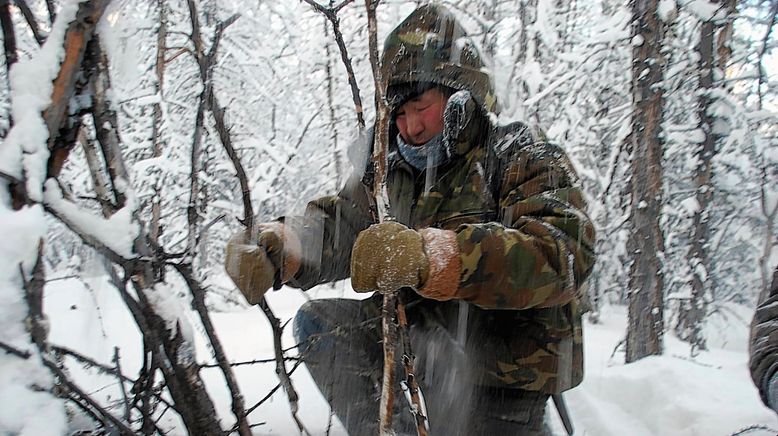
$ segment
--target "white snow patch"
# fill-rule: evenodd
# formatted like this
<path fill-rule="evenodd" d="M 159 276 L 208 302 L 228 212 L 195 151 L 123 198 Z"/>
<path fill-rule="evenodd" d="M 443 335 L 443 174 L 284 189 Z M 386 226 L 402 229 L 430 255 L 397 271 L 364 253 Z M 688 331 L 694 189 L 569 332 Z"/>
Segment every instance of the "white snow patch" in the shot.
<path fill-rule="evenodd" d="M 128 259 L 134 257 L 133 244 L 138 235 L 140 229 L 138 223 L 132 220 L 132 202 L 129 196 L 126 206 L 107 219 L 90 213 L 81 209 L 77 205 L 65 200 L 59 187 L 54 179 L 46 182 L 46 190 L 44 194 L 45 203 L 62 215 L 80 231 L 93 236 L 104 245 L 121 256 Z"/>
<path fill-rule="evenodd" d="M 154 288 L 143 291 L 156 312 L 165 322 L 166 326 L 171 338 L 180 334 L 183 340 L 178 351 L 177 362 L 183 365 L 190 365 L 195 363 L 196 357 L 194 347 L 194 335 L 193 328 L 187 316 L 192 312 L 186 306 L 181 296 L 178 295 L 178 291 L 172 287 L 165 284 L 157 284 Z"/>
<path fill-rule="evenodd" d="M 716 14 L 716 13 L 722 9 L 721 6 L 706 0 L 693 0 L 688 3 L 684 5 L 686 9 L 696 16 L 701 20 L 706 21 L 711 20 Z"/>
<path fill-rule="evenodd" d="M 676 15 L 677 17 L 676 4 L 675 0 L 661 0 L 657 6 L 657 14 L 660 19 L 666 23 L 670 23 L 675 20 Z"/>

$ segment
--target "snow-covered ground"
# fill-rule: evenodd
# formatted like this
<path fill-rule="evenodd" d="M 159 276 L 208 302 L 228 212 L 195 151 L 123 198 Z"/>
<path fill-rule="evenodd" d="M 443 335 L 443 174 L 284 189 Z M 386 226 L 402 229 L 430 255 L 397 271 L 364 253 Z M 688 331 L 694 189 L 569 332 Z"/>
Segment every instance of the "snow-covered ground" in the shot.
<path fill-rule="evenodd" d="M 613 353 L 623 336 L 626 317 L 624 308 L 612 307 L 603 311 L 601 324 L 585 326 L 586 375 L 582 385 L 565 395 L 578 435 L 608 436 L 639 435 L 773 435 L 778 433 L 778 418 L 762 405 L 747 371 L 747 308 L 716 329 L 711 350 L 690 359 L 688 347 L 670 335 L 665 338 L 666 352 L 664 356 L 644 359 L 634 364 L 624 365 L 622 348 Z M 110 366 L 115 344 L 121 347 L 121 364 L 126 375 L 134 377 L 140 365 L 139 335 L 114 289 L 97 276 L 87 288 L 73 280 L 53 281 L 47 287 L 45 307 L 51 318 L 51 343 L 73 348 Z M 272 340 L 268 324 L 257 307 L 211 314 L 231 361 L 272 358 Z M 294 384 L 300 394 L 300 417 L 313 435 L 325 435 L 330 411 L 302 365 L 293 375 Z M 280 390 L 249 416 L 252 423 L 265 423 L 255 428 L 256 435 L 298 435 L 290 414 L 285 394 Z M 333 287 L 325 286 L 305 294 L 290 288 L 268 293 L 268 302 L 283 322 L 290 319 L 307 298 L 338 296 L 358 298 L 344 282 Z M 235 369 L 247 406 L 253 405 L 277 384 L 273 364 L 256 364 Z M 72 376 L 97 397 L 119 400 L 115 380 L 72 364 Z M 219 369 L 205 369 L 204 378 L 215 401 L 224 426 L 231 425 L 234 420 L 230 411 L 229 395 Z M 197 358 L 202 362 L 209 360 L 210 354 L 196 326 Z M 549 420 L 556 434 L 565 434 L 553 406 L 549 404 Z M 346 435 L 335 419 L 330 435 Z M 286 328 L 284 338 L 287 344 L 292 345 L 291 328 Z M 193 314 L 188 313 L 193 325 L 198 325 Z"/>

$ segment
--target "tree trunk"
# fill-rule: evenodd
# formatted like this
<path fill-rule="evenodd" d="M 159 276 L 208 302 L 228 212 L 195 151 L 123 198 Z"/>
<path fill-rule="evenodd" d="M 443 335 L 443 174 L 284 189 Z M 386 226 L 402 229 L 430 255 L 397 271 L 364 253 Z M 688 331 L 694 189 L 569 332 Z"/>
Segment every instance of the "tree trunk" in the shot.
<path fill-rule="evenodd" d="M 645 356 L 662 353 L 663 317 L 663 273 L 661 257 L 664 251 L 663 237 L 659 224 L 662 201 L 662 166 L 663 144 L 660 134 L 663 117 L 663 91 L 662 87 L 664 58 L 661 50 L 665 24 L 657 18 L 657 0 L 636 0 L 633 5 L 633 41 L 639 42 L 634 44 L 632 72 L 633 115 L 631 137 L 632 144 L 631 217 L 631 232 L 627 246 L 631 261 L 629 280 L 629 323 L 626 344 L 626 362 L 633 362 Z"/>
<path fill-rule="evenodd" d="M 704 141 L 698 145 L 696 153 L 696 166 L 693 177 L 696 190 L 695 197 L 698 205 L 693 217 L 693 222 L 691 244 L 688 256 L 692 276 L 691 297 L 681 314 L 681 337 L 691 343 L 693 352 L 697 349 L 706 350 L 706 342 L 702 330 L 702 325 L 707 312 L 707 301 L 711 294 L 712 285 L 709 249 L 709 242 L 711 238 L 710 219 L 710 206 L 713 195 L 713 187 L 711 183 L 711 175 L 712 159 L 715 154 L 715 144 L 716 140 L 713 128 L 714 118 L 710 115 L 711 95 L 713 88 L 714 24 L 711 20 L 702 23 L 700 31 L 700 40 L 697 49 L 700 57 L 698 63 L 698 128 L 704 133 Z"/>
<path fill-rule="evenodd" d="M 165 71 L 165 57 L 167 30 L 167 13 L 165 1 L 158 0 L 157 5 L 159 16 L 159 25 L 157 33 L 157 46 L 155 66 L 156 84 L 155 88 L 158 95 L 159 99 L 153 106 L 152 138 L 153 144 L 153 157 L 158 158 L 162 156 L 162 151 L 165 145 L 162 137 L 163 131 L 163 122 L 162 101 Z M 154 171 L 156 175 L 154 189 L 155 193 L 151 201 L 151 216 L 149 236 L 152 244 L 155 247 L 160 245 L 159 239 L 161 235 L 160 219 L 161 217 L 161 204 L 162 172 L 159 168 Z"/>

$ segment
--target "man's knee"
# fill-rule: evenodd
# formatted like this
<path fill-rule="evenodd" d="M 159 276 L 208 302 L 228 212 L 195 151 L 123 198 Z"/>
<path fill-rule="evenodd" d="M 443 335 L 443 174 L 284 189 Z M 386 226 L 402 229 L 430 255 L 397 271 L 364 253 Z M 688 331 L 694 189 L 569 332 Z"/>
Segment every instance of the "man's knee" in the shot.
<path fill-rule="evenodd" d="M 325 325 L 323 318 L 323 312 L 326 308 L 322 301 L 316 300 L 311 300 L 302 305 L 294 317 L 293 326 L 293 334 L 298 344 L 301 353 L 307 351 L 310 347 L 312 338 L 317 337 L 329 327 Z"/>

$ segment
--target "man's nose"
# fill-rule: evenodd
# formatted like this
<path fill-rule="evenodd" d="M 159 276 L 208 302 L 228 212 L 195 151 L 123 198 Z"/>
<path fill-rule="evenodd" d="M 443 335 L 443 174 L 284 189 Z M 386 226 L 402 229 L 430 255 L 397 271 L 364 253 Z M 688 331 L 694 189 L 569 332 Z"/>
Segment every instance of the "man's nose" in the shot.
<path fill-rule="evenodd" d="M 424 130 L 424 126 L 422 122 L 421 118 L 414 114 L 409 114 L 406 116 L 407 132 L 410 137 L 413 137 L 423 132 Z"/>

